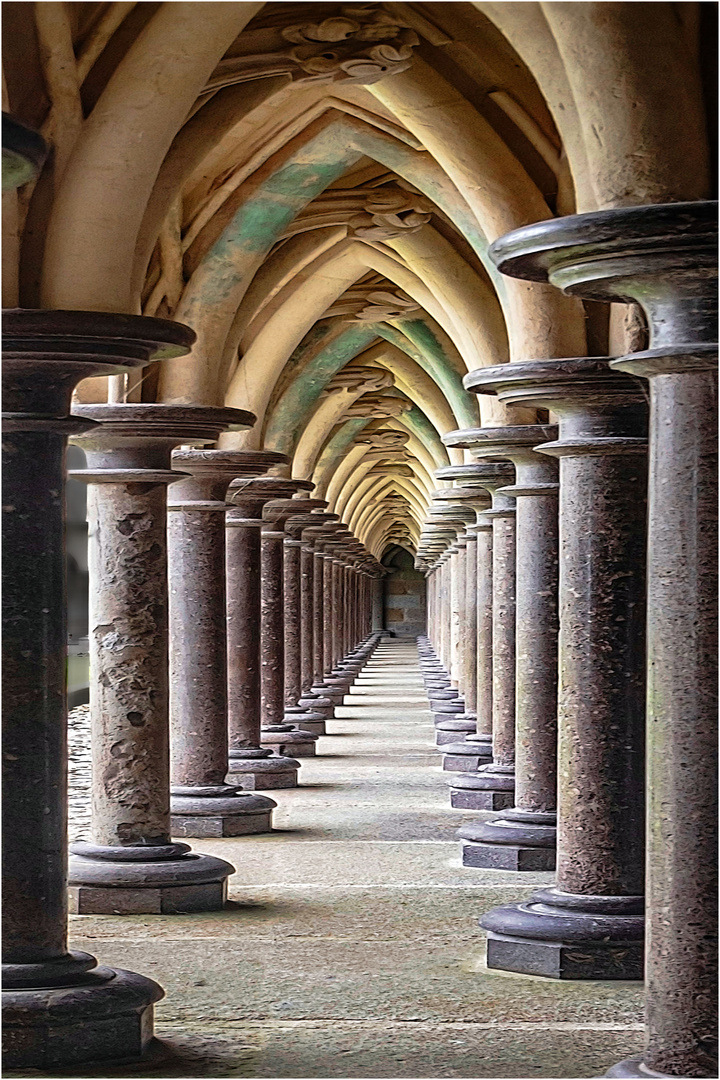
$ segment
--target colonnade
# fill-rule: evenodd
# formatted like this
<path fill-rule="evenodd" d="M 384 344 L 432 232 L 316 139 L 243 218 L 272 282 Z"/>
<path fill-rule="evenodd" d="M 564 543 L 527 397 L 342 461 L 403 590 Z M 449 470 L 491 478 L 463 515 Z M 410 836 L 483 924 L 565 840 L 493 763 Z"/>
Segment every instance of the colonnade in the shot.
<path fill-rule="evenodd" d="M 556 870 L 555 885 L 483 914 L 489 968 L 564 979 L 646 979 L 646 1048 L 643 1056 L 613 1066 L 610 1076 L 711 1076 L 716 1064 L 717 552 L 717 393 L 716 203 L 688 203 L 610 210 L 531 225 L 497 240 L 490 251 L 503 274 L 548 283 L 582 299 L 639 305 L 649 331 L 648 349 L 628 355 L 525 360 L 469 372 L 463 383 L 470 392 L 495 395 L 504 405 L 547 409 L 552 423 L 453 431 L 444 436 L 445 445 L 466 448 L 476 463 L 444 468 L 434 474 L 456 486 L 435 491 L 417 553 L 428 582 L 428 638 L 421 645 L 422 663 L 453 806 L 495 812 L 461 826 L 464 865 L 516 871 Z"/>
<path fill-rule="evenodd" d="M 544 221 L 502 236 L 490 249 L 499 272 L 597 303 L 638 304 L 649 331 L 649 348 L 626 355 L 522 358 L 468 372 L 462 383 L 469 393 L 496 396 L 504 407 L 538 410 L 536 422 L 451 430 L 441 440 L 468 460 L 435 470 L 440 483 L 417 548 L 417 563 L 427 573 L 428 633 L 419 646 L 453 807 L 494 814 L 460 828 L 465 865 L 510 871 L 556 870 L 556 885 L 483 914 L 490 968 L 567 979 L 647 979 L 646 1048 L 643 1057 L 611 1067 L 610 1076 L 713 1076 L 716 1071 L 716 550 L 716 204 L 695 202 L 622 208 Z M 274 799 L 261 793 L 290 786 L 377 640 L 379 564 L 306 480 L 284 476 L 288 459 L 280 452 L 214 446 L 225 433 L 253 427 L 253 413 L 219 406 L 123 402 L 70 406 L 78 382 L 188 354 L 196 334 L 181 322 L 110 312 L 17 309 L 5 314 L 4 416 L 5 1038 L 7 1066 L 37 1067 L 140 1058 L 152 1035 L 152 1009 L 164 991 L 142 975 L 98 965 L 93 956 L 67 949 L 67 913 L 165 913 L 217 910 L 224 902 L 231 863 L 195 852 L 185 839 L 244 835 L 271 830 Z M 91 836 L 67 853 L 64 536 L 64 450 L 70 437 L 86 451 L 90 531 L 93 788 Z"/>
<path fill-rule="evenodd" d="M 232 864 L 194 851 L 185 839 L 244 835 L 271 830 L 274 800 L 259 792 L 296 785 L 301 755 L 313 753 L 318 734 L 372 651 L 378 636 L 371 633 L 373 580 L 383 569 L 334 514 L 324 513 L 325 501 L 308 497 L 312 483 L 267 475 L 285 457 L 271 452 L 212 449 L 222 431 L 252 426 L 254 415 L 238 409 L 127 403 L 71 407 L 71 393 L 80 379 L 186 352 L 195 335 L 187 326 L 159 319 L 99 313 L 14 310 L 4 317 L 4 657 L 4 1036 L 7 1067 L 50 1067 L 90 1060 L 131 1060 L 140 1057 L 152 1037 L 152 1005 L 164 995 L 160 986 L 142 975 L 98 965 L 93 955 L 67 950 L 67 909 L 83 914 L 191 913 L 222 908 Z M 89 487 L 92 774 L 92 818 L 90 838 L 73 844 L 68 873 L 64 541 L 65 448 L 70 437 L 85 450 L 88 468 L 72 473 Z"/>

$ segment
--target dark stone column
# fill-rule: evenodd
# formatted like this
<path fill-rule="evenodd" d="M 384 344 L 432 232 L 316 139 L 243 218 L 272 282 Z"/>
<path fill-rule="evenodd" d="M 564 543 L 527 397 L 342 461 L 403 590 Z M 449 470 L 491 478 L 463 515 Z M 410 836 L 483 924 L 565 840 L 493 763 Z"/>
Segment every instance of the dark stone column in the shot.
<path fill-rule="evenodd" d="M 301 532 L 301 594 L 300 599 L 301 621 L 301 690 L 295 705 L 312 686 L 313 676 L 314 630 L 313 605 L 314 571 L 314 555 L 310 537 L 305 533 Z"/>
<path fill-rule="evenodd" d="M 284 581 L 285 609 L 285 721 L 298 728 L 318 735 L 326 733 L 325 714 L 298 705 L 301 698 L 312 682 L 313 613 L 312 609 L 313 555 L 308 538 L 303 539 L 306 530 L 316 527 L 326 520 L 336 519 L 336 515 L 326 515 L 315 513 L 300 513 L 285 522 L 285 577 Z M 297 500 L 302 509 L 325 505 L 322 500 Z"/>
<path fill-rule="evenodd" d="M 436 744 L 440 746 L 455 745 L 457 756 L 470 755 L 474 750 L 477 763 L 465 757 L 465 767 L 474 768 L 491 760 L 492 674 L 491 636 L 492 618 L 492 522 L 484 520 L 482 512 L 490 507 L 490 497 L 480 485 L 470 484 L 444 489 L 433 494 L 436 499 L 446 498 L 475 512 L 476 522 L 467 524 L 468 557 L 466 564 L 466 616 L 464 628 L 466 653 L 466 682 L 465 711 L 438 723 L 436 727 Z M 487 466 L 448 466 L 436 472 L 437 479 L 471 480 L 467 470 L 487 470 Z M 480 696 L 480 720 L 478 713 L 478 672 L 483 674 Z M 458 746 L 458 741 L 463 738 L 469 747 Z"/>
<path fill-rule="evenodd" d="M 298 703 L 301 708 L 320 715 L 326 720 L 334 715 L 334 701 L 323 693 L 324 688 L 322 684 L 324 648 L 324 559 L 322 555 L 323 542 L 329 535 L 324 526 L 338 521 L 337 514 L 317 514 L 318 525 L 307 528 L 301 534 L 304 543 L 308 545 L 308 566 L 312 565 L 312 594 L 308 594 L 306 602 L 312 606 L 312 655 L 308 657 L 310 686 L 304 686 L 302 695 Z"/>
<path fill-rule="evenodd" d="M 537 892 L 529 902 L 493 910 L 481 919 L 488 932 L 489 966 L 561 978 L 642 978 L 644 838 L 644 591 L 647 410 L 643 388 L 637 380 L 611 372 L 606 358 L 523 362 L 484 370 L 482 379 L 493 379 L 501 401 L 550 408 L 559 418 L 559 440 L 541 445 L 537 451 L 560 458 L 559 806 L 558 811 L 557 888 Z"/>
<path fill-rule="evenodd" d="M 244 792 L 224 783 L 228 768 L 228 715 L 226 621 L 226 493 L 232 480 L 256 476 L 286 459 L 280 454 L 215 450 L 184 450 L 173 452 L 172 467 L 190 475 L 174 484 L 169 492 L 168 511 L 170 646 L 171 811 L 173 835 L 181 837 L 212 837 L 235 836 L 270 831 L 274 801 L 268 798 Z M 227 424 L 249 426 L 253 415 L 227 409 Z"/>
<path fill-rule="evenodd" d="M 525 425 L 463 432 L 466 441 L 474 440 L 472 452 L 483 457 L 491 455 L 511 460 L 516 470 L 516 484 L 500 490 L 516 499 L 516 645 L 515 668 L 515 806 L 489 822 L 467 822 L 457 833 L 464 840 L 463 865 L 502 869 L 543 871 L 555 869 L 555 841 L 557 774 L 558 535 L 558 468 L 556 460 L 535 452 L 533 447 L 557 438 L 556 426 Z M 478 371 L 473 374 L 472 388 L 481 392 L 494 387 L 493 377 Z"/>
<path fill-rule="evenodd" d="M 228 782 L 248 790 L 270 790 L 297 786 L 297 773 L 301 763 L 289 757 L 274 755 L 271 749 L 261 745 L 261 588 L 260 583 L 262 510 L 269 500 L 291 496 L 297 489 L 292 481 L 273 476 L 238 481 L 231 486 L 226 520 L 227 534 L 227 635 L 229 754 Z M 258 452 L 258 459 L 261 463 L 266 454 Z"/>
<path fill-rule="evenodd" d="M 317 736 L 308 731 L 300 731 L 291 723 L 285 723 L 284 687 L 285 683 L 284 661 L 285 639 L 284 551 L 285 532 L 283 527 L 288 518 L 308 504 L 308 499 L 286 498 L 270 501 L 264 508 L 261 535 L 261 614 L 260 637 L 261 661 L 261 744 L 276 749 L 280 755 L 314 756 Z M 313 487 L 309 481 L 291 480 L 297 491 L 307 491 Z"/>
<path fill-rule="evenodd" d="M 525 251 L 532 269 L 567 291 L 605 301 L 636 301 L 643 307 L 650 331 L 649 350 L 613 361 L 611 367 L 648 380 L 651 404 L 648 575 L 648 872 L 646 986 L 646 1049 L 642 1058 L 624 1062 L 607 1073 L 612 1076 L 712 1077 L 717 1075 L 717 234 L 717 203 L 700 202 L 618 209 L 540 224 L 534 237 L 519 236 L 518 255 Z"/>
<path fill-rule="evenodd" d="M 488 745 L 486 739 L 447 746 L 444 767 L 459 771 L 462 775 L 452 780 L 451 803 L 458 806 L 488 810 L 506 809 L 512 805 L 514 792 L 515 708 L 515 499 L 504 490 L 515 478 L 514 468 L 509 463 L 497 463 L 484 476 L 482 485 L 492 496 L 492 508 L 481 512 L 477 520 L 492 521 L 492 647 L 491 654 L 492 676 L 492 761 L 488 762 Z M 445 435 L 447 442 L 454 436 L 454 445 L 464 442 L 467 432 Z M 478 728 L 478 735 L 486 734 Z"/>
<path fill-rule="evenodd" d="M 342 522 L 332 522 L 323 527 L 323 532 L 316 539 L 316 552 L 322 564 L 321 570 L 316 569 L 316 574 L 321 584 L 321 591 L 317 597 L 316 615 L 319 615 L 319 621 L 315 624 L 321 628 L 322 650 L 322 672 L 320 680 L 315 680 L 312 690 L 316 694 L 329 700 L 334 705 L 341 704 L 345 693 L 345 688 L 333 679 L 333 675 L 337 609 L 335 578 L 333 564 L 336 558 L 334 546 L 351 533 Z"/>
<path fill-rule="evenodd" d="M 3 324 L 3 715 L 3 1045 L 6 1068 L 34 1068 L 48 1071 L 95 1060 L 140 1059 L 152 1036 L 153 1004 L 164 995 L 157 983 L 131 972 L 99 966 L 92 955 L 67 948 L 67 760 L 65 539 L 64 534 L 65 476 L 64 458 L 67 439 L 94 426 L 91 420 L 69 417 L 71 392 L 82 379 L 139 366 L 158 356 L 186 354 L 195 336 L 182 324 L 125 315 L 63 311 L 4 311 Z"/>
<path fill-rule="evenodd" d="M 86 451 L 88 468 L 71 473 L 88 484 L 92 773 L 93 777 L 91 840 L 71 844 L 70 891 L 72 909 L 80 914 L 169 913 L 220 909 L 225 901 L 227 876 L 234 871 L 229 862 L 191 853 L 188 845 L 170 840 L 167 528 L 166 487 L 184 475 L 170 470 L 172 447 L 214 442 L 227 425 L 227 411 L 205 407 L 146 404 L 101 404 L 76 407 L 76 415 L 102 423 L 74 440 Z"/>

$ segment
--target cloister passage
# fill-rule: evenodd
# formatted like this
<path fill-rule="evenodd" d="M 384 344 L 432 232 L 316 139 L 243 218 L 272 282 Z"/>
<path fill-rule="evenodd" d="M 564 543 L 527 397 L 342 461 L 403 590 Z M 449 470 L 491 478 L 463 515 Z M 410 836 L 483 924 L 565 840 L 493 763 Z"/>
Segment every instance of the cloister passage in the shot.
<path fill-rule="evenodd" d="M 303 760 L 302 786 L 277 793 L 274 834 L 231 840 L 195 842 L 196 850 L 230 859 L 237 868 L 230 882 L 227 910 L 196 916 L 73 916 L 70 934 L 77 948 L 92 949 L 104 963 L 140 968 L 164 985 L 168 996 L 157 1006 L 157 1031 L 169 1057 L 144 1069 L 143 1076 L 376 1077 L 588 1077 L 601 1075 L 608 1063 L 637 1052 L 642 1046 L 642 987 L 632 982 L 568 984 L 487 970 L 478 918 L 484 910 L 552 882 L 552 873 L 531 873 L 510 884 L 502 871 L 463 869 L 454 832 L 470 813 L 451 809 L 414 640 L 384 640 L 363 670 L 319 743 L 316 757 Z M 88 825 L 80 796 L 70 823 L 73 835 Z M 86 769 L 70 793 L 87 798 Z M 107 1068 L 82 1075 L 127 1075 Z"/>
<path fill-rule="evenodd" d="M 717 1077 L 717 4 L 480 0 L 73 2 L 3 3 L 3 1042 L 7 1075 L 199 1075 L 432 1077 Z"/>

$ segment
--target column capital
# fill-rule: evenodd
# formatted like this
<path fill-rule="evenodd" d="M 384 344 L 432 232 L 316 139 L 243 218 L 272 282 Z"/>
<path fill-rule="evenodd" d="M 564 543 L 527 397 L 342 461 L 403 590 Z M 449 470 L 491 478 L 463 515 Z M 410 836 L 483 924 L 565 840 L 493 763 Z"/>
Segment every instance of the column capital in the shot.
<path fill-rule="evenodd" d="M 161 319 L 112 313 L 52 310 L 12 309 L 3 312 L 3 411 L 6 415 L 5 430 L 25 429 L 31 415 L 35 431 L 46 416 L 55 421 L 69 413 L 72 392 L 80 381 L 91 376 L 116 374 L 158 360 L 187 353 L 195 340 L 195 332 L 185 325 Z M 66 420 L 65 431 L 71 433 Z M 94 420 L 85 414 L 82 419 Z"/>
<path fill-rule="evenodd" d="M 243 451 L 212 449 L 180 449 L 172 452 L 172 468 L 184 474 L 186 478 L 174 485 L 168 503 L 168 510 L 191 509 L 225 512 L 227 491 L 233 480 L 259 477 L 273 466 L 286 463 L 288 459 L 284 454 L 262 451 Z"/>
<path fill-rule="evenodd" d="M 173 448 L 181 444 L 198 445 L 215 442 L 221 433 L 231 427 L 250 427 L 254 421 L 253 414 L 240 410 L 199 406 L 180 406 L 160 404 L 111 403 L 76 406 L 72 415 L 97 422 L 90 430 L 72 439 L 86 452 L 88 469 L 72 471 L 75 478 L 89 482 L 130 483 L 134 481 L 143 482 L 172 483 L 183 475 L 171 470 Z"/>
<path fill-rule="evenodd" d="M 644 310 L 650 329 L 650 351 L 666 357 L 669 348 L 680 346 L 683 352 L 688 343 L 717 342 L 717 201 L 691 202 L 624 207 L 544 221 L 513 231 L 495 241 L 489 252 L 502 274 L 527 280 L 548 281 L 567 294 L 607 302 L 637 302 Z"/>
<path fill-rule="evenodd" d="M 562 420 L 562 439 L 539 446 L 537 452 L 557 456 L 612 455 L 644 452 L 647 440 L 647 391 L 640 380 L 611 369 L 609 357 L 576 357 L 567 359 L 522 361 L 469 373 L 465 380 L 467 388 L 482 387 L 482 392 L 493 393 L 505 404 L 536 405 L 552 409 Z M 511 366 L 514 370 L 505 372 Z"/>
<path fill-rule="evenodd" d="M 262 515 L 264 506 L 272 500 L 290 498 L 297 489 L 296 482 L 285 478 L 270 476 L 257 476 L 252 478 L 236 479 L 230 485 L 227 500 L 227 525 L 243 524 L 246 520 L 253 519 L 260 525 L 265 524 Z"/>

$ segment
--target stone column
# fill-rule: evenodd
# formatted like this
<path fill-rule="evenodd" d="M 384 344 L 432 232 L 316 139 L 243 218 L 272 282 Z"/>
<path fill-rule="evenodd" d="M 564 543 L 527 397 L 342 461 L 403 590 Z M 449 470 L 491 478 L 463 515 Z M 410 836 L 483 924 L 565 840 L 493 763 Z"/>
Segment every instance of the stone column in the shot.
<path fill-rule="evenodd" d="M 516 471 L 516 484 L 501 490 L 516 499 L 516 645 L 515 668 L 515 805 L 490 822 L 467 822 L 457 833 L 464 843 L 463 865 L 512 870 L 554 870 L 557 775 L 558 533 L 558 461 L 535 452 L 534 447 L 557 438 L 555 426 L 526 425 L 503 428 L 479 429 L 473 434 L 463 433 L 477 457 L 497 456 L 512 461 Z M 492 392 L 495 383 L 482 372 L 475 372 L 467 384 L 478 392 Z"/>
<path fill-rule="evenodd" d="M 168 541 L 169 552 L 171 789 L 172 832 L 177 837 L 223 837 L 270 831 L 274 801 L 239 789 L 224 782 L 228 769 L 228 713 L 226 623 L 226 493 L 234 479 L 255 477 L 287 459 L 281 454 L 215 450 L 184 450 L 173 452 L 172 467 L 188 475 L 173 485 L 169 492 Z M 227 409 L 227 424 L 249 426 L 253 415 Z"/>
<path fill-rule="evenodd" d="M 465 700 L 465 711 L 437 724 L 436 745 L 456 744 L 457 754 L 470 754 L 471 748 L 457 747 L 458 740 L 464 737 L 475 751 L 485 764 L 491 759 L 491 706 L 492 666 L 491 639 L 482 638 L 480 653 L 478 649 L 481 635 L 492 628 L 492 523 L 483 519 L 482 512 L 490 507 L 490 496 L 478 485 L 470 485 L 448 488 L 435 493 L 433 497 L 439 501 L 446 499 L 459 504 L 474 512 L 477 520 L 475 524 L 469 523 L 466 529 L 468 556 L 466 567 L 466 590 L 465 661 L 467 690 Z M 482 474 L 483 466 L 447 466 L 436 473 L 438 479 L 466 479 L 468 470 L 478 469 Z M 481 697 L 482 722 L 478 716 L 478 673 L 482 664 L 487 676 L 481 689 L 489 692 L 487 698 Z M 466 761 L 467 768 L 476 767 L 477 763 Z M 482 546 L 478 555 L 478 537 Z"/>
<path fill-rule="evenodd" d="M 529 902 L 492 910 L 481 921 L 488 931 L 489 966 L 560 978 L 642 978 L 644 839 L 644 591 L 647 410 L 642 386 L 634 379 L 611 372 L 606 358 L 582 359 L 514 362 L 508 378 L 500 368 L 484 369 L 483 378 L 493 379 L 501 401 L 548 408 L 559 417 L 559 440 L 538 447 L 540 452 L 560 457 L 560 496 L 559 779 L 557 888 L 537 892 Z"/>
<path fill-rule="evenodd" d="M 492 642 L 491 657 L 492 679 L 492 743 L 492 760 L 488 762 L 488 743 L 485 731 L 478 730 L 478 735 L 486 737 L 447 746 L 443 767 L 452 771 L 458 770 L 462 775 L 452 779 L 451 804 L 466 808 L 493 810 L 505 809 L 512 805 L 514 789 L 515 713 L 515 502 L 505 489 L 514 479 L 514 468 L 506 463 L 497 463 L 485 475 L 482 485 L 491 495 L 492 507 L 480 513 L 482 520 L 492 522 L 492 559 L 491 566 L 492 598 Z M 465 441 L 466 433 L 452 433 L 444 438 Z"/>
<path fill-rule="evenodd" d="M 374 632 L 381 632 L 384 630 L 383 609 L 383 585 L 384 575 L 379 574 L 372 578 L 372 599 L 371 622 L 371 630 Z"/>
<path fill-rule="evenodd" d="M 336 515 L 300 513 L 286 521 L 284 594 L 285 599 L 285 721 L 314 734 L 326 734 L 325 714 L 299 706 L 299 701 L 312 682 L 313 612 L 312 608 L 313 554 L 306 531 L 328 520 L 336 519 Z M 309 509 L 323 504 L 323 500 L 297 500 L 300 507 Z"/>
<path fill-rule="evenodd" d="M 140 1060 L 153 1034 L 153 1004 L 164 995 L 157 983 L 131 972 L 100 966 L 89 953 L 67 950 L 67 795 L 66 614 L 64 513 L 65 499 L 65 450 L 67 439 L 94 427 L 92 420 L 69 417 L 71 392 L 82 379 L 140 366 L 157 357 L 186 354 L 195 337 L 183 324 L 125 315 L 63 311 L 16 310 L 3 314 L 3 545 L 3 781 L 3 1044 L 6 1068 L 53 1070 L 56 1066 L 75 1067 L 86 1061 Z"/>
<path fill-rule="evenodd" d="M 314 757 L 317 735 L 293 722 L 285 722 L 284 687 L 285 600 L 284 587 L 285 521 L 299 510 L 326 505 L 323 500 L 288 498 L 270 501 L 263 511 L 264 522 L 261 533 L 261 719 L 261 744 L 275 748 L 279 754 Z M 312 490 L 312 483 L 304 480 L 292 480 L 298 492 Z"/>
<path fill-rule="evenodd" d="M 318 524 L 303 530 L 301 534 L 304 544 L 308 545 L 307 549 L 308 561 L 305 565 L 311 568 L 311 591 L 307 593 L 306 603 L 311 606 L 312 642 L 312 654 L 306 658 L 309 665 L 309 686 L 303 685 L 303 692 L 298 704 L 302 709 L 327 719 L 334 715 L 334 701 L 323 693 L 322 678 L 324 649 L 324 560 L 322 554 L 322 544 L 329 535 L 324 526 L 337 522 L 338 516 L 334 514 L 319 513 L 310 516 L 317 519 Z M 304 637 L 304 651 L 310 647 Z"/>
<path fill-rule="evenodd" d="M 274 477 L 262 477 L 239 481 L 231 485 L 227 518 L 227 618 L 229 755 L 228 782 L 248 790 L 269 790 L 297 786 L 298 760 L 273 754 L 271 749 L 261 745 L 261 665 L 260 650 L 261 596 L 260 583 L 262 510 L 269 500 L 291 496 L 297 489 L 292 481 Z"/>
<path fill-rule="evenodd" d="M 508 238 L 511 252 L 497 254 L 504 264 L 514 247 L 530 272 L 578 295 L 609 301 L 636 301 L 643 307 L 650 333 L 649 349 L 611 362 L 611 367 L 649 381 L 651 409 L 650 444 L 648 580 L 648 873 L 646 985 L 646 1048 L 642 1058 L 624 1062 L 610 1070 L 609 1076 L 716 1077 L 717 1073 L 717 433 L 717 203 L 699 202 L 626 208 L 547 222 Z"/>
<path fill-rule="evenodd" d="M 74 441 L 85 450 L 88 467 L 71 474 L 88 484 L 92 779 L 91 840 L 71 844 L 70 875 L 71 908 L 80 914 L 167 913 L 221 909 L 226 899 L 226 878 L 234 869 L 222 860 L 190 853 L 189 845 L 170 841 L 167 531 L 167 486 L 184 475 L 170 469 L 173 446 L 212 443 L 227 426 L 226 410 L 194 406 L 119 403 L 77 406 L 76 415 L 102 423 Z"/>
<path fill-rule="evenodd" d="M 321 583 L 321 590 L 317 598 L 322 644 L 322 670 L 321 679 L 313 684 L 312 691 L 329 699 L 333 705 L 341 704 L 346 690 L 333 677 L 336 624 L 338 614 L 335 579 L 333 564 L 335 560 L 334 546 L 351 533 L 342 522 L 334 522 L 326 525 L 316 541 L 316 551 L 322 564 L 322 569 L 317 573 Z"/>

